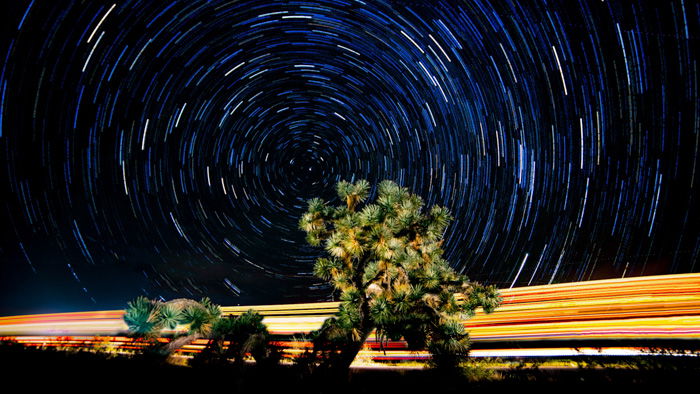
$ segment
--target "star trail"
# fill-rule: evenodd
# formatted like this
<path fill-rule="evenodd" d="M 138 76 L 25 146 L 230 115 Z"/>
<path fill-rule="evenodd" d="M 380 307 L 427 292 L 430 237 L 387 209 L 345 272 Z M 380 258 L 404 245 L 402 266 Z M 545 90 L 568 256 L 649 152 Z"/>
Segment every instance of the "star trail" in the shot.
<path fill-rule="evenodd" d="M 700 5 L 697 1 L 431 1 L 70 1 L 18 1 L 4 3 L 0 64 L 0 159 L 3 197 L 0 211 L 3 313 L 120 308 L 137 294 L 163 298 L 208 296 L 226 305 L 329 300 L 331 289 L 312 276 L 313 262 L 323 251 L 307 246 L 297 224 L 307 199 L 318 196 L 334 201 L 334 185 L 341 180 L 395 181 L 423 197 L 427 205 L 445 205 L 455 217 L 446 234 L 445 256 L 454 268 L 474 279 L 504 288 L 595 279 L 698 271 L 700 247 L 699 196 L 700 105 L 698 64 Z"/>

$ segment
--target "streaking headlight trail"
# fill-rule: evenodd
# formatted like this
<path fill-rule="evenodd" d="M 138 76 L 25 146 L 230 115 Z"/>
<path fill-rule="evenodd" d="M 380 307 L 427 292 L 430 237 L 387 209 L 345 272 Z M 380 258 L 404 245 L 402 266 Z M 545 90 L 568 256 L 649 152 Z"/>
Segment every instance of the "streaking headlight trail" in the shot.
<path fill-rule="evenodd" d="M 502 290 L 503 305 L 491 315 L 480 313 L 464 323 L 474 342 L 473 357 L 537 356 L 581 354 L 622 355 L 643 354 L 641 346 L 651 346 L 657 341 L 700 340 L 700 274 L 681 274 L 581 282 L 507 289 Z M 121 318 L 124 311 L 99 311 L 1 317 L 0 322 L 0 336 L 29 345 L 92 346 L 98 343 L 111 343 L 113 347 L 127 349 L 134 346 L 133 340 L 125 336 L 126 327 Z M 301 336 L 320 327 L 323 321 L 337 311 L 337 302 L 300 304 L 221 307 L 224 314 L 239 314 L 251 308 L 265 316 L 264 321 L 271 333 L 281 338 L 277 343 L 290 356 L 302 352 L 307 343 L 297 341 Z M 387 360 L 420 359 L 428 357 L 427 352 L 409 352 L 403 342 L 391 342 L 381 345 L 371 337 L 357 359 Z M 182 353 L 197 352 L 205 345 L 204 339 L 183 348 Z M 601 350 L 599 344 L 605 341 L 616 344 Z"/>

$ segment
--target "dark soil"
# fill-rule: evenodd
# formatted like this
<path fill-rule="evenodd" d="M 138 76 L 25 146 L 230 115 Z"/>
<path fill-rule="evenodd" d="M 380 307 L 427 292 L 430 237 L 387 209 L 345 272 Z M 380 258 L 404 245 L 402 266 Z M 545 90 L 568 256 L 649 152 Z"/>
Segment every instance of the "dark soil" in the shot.
<path fill-rule="evenodd" d="M 462 393 L 477 389 L 498 390 L 514 390 L 531 389 L 541 391 L 551 391 L 569 388 L 597 389 L 633 386 L 640 387 L 676 388 L 688 384 L 699 375 L 698 360 L 682 359 L 627 360 L 637 363 L 636 369 L 605 368 L 589 363 L 582 363 L 580 368 L 539 368 L 522 365 L 500 370 L 501 379 L 470 381 L 462 375 L 431 370 L 377 370 L 355 369 L 345 376 L 323 373 L 307 377 L 300 368 L 292 366 L 276 366 L 261 368 L 254 365 L 182 367 L 166 364 L 159 357 L 141 355 L 137 357 L 112 356 L 84 351 L 69 352 L 49 349 L 35 349 L 7 343 L 0 345 L 0 361 L 4 392 L 46 392 L 51 391 L 73 393 L 201 393 L 205 392 L 288 393 L 428 393 Z"/>

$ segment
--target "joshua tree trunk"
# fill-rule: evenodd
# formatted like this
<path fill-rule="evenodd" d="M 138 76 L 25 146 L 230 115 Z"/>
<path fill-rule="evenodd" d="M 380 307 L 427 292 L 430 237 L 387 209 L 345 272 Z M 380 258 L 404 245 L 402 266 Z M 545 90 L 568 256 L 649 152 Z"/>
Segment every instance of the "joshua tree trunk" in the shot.
<path fill-rule="evenodd" d="M 359 339 L 350 341 L 342 350 L 337 365 L 339 371 L 348 372 L 350 366 L 363 346 L 373 329 L 369 313 L 369 306 L 367 298 L 363 298 L 360 304 L 360 324 L 358 328 L 359 334 Z"/>
<path fill-rule="evenodd" d="M 370 335 L 364 335 L 360 341 L 354 341 L 348 344 L 343 350 L 340 356 L 338 364 L 338 371 L 348 371 L 350 366 L 357 356 L 357 355 L 362 348 L 366 339 Z"/>
<path fill-rule="evenodd" d="M 362 278 L 366 266 L 368 262 L 368 257 L 366 256 L 357 263 L 357 268 L 353 274 L 352 281 L 356 288 L 361 289 L 362 293 L 359 304 L 359 317 L 360 322 L 357 328 L 359 332 L 359 340 L 353 340 L 345 346 L 340 356 L 338 367 L 339 371 L 348 371 L 350 366 L 363 346 L 373 329 L 369 309 L 369 299 L 366 294 L 366 285 L 363 284 Z"/>
<path fill-rule="evenodd" d="M 164 347 L 167 358 L 166 361 L 169 363 L 173 363 L 175 356 L 176 351 L 181 348 L 191 343 L 200 338 L 200 334 L 192 334 L 174 339 Z"/>

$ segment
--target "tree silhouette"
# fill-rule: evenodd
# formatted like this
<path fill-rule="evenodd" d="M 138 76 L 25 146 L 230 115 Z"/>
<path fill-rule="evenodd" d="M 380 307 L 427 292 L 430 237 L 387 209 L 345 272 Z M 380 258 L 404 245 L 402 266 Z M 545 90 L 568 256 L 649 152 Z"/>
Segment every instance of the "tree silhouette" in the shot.
<path fill-rule="evenodd" d="M 202 361 L 212 364 L 222 364 L 232 360 L 234 364 L 240 367 L 249 354 L 258 365 L 269 366 L 277 364 L 282 356 L 276 348 L 270 345 L 271 336 L 266 326 L 263 322 L 263 316 L 251 309 L 238 316 L 229 315 L 218 320 L 213 324 L 208 345 L 202 353 Z"/>

